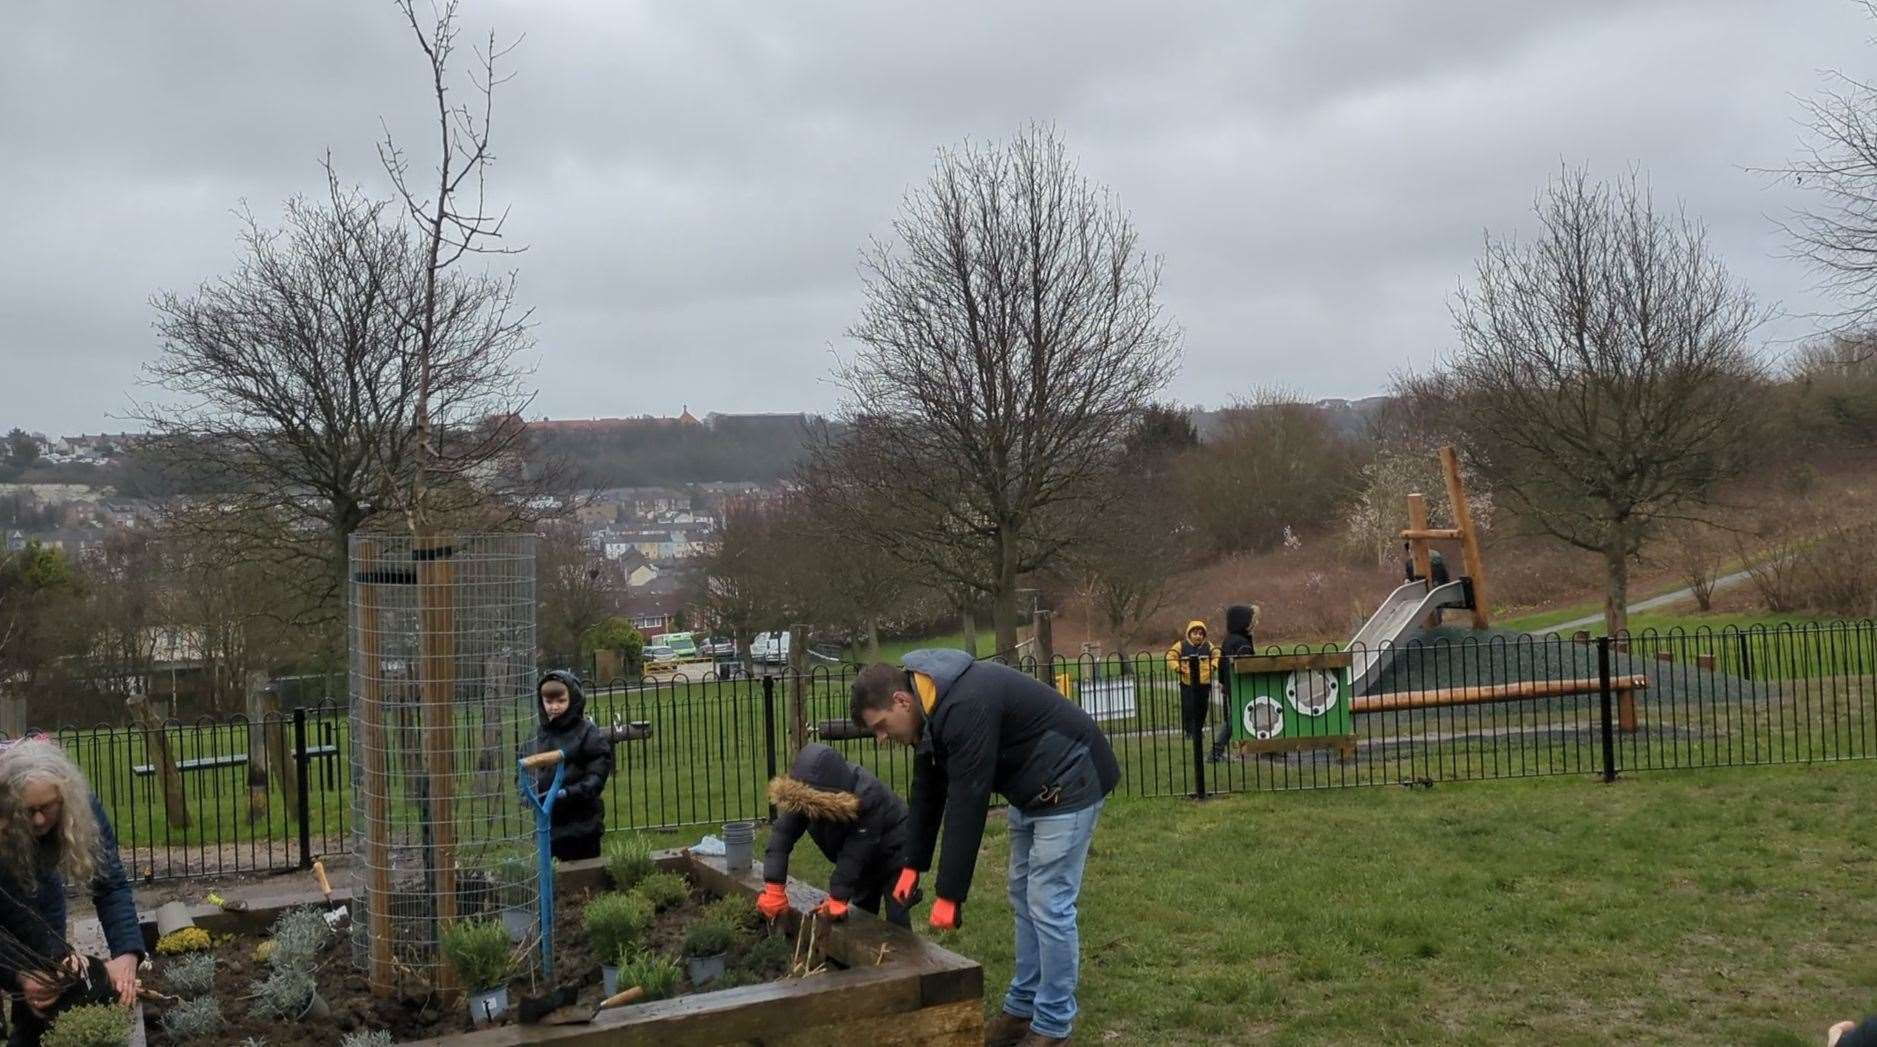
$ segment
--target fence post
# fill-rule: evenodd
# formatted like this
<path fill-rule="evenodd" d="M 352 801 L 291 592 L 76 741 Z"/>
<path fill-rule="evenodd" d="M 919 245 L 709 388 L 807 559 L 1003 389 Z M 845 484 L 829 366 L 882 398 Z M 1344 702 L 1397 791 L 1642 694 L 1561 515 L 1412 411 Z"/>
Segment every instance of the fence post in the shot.
<path fill-rule="evenodd" d="M 1210 695 L 1208 691 L 1206 705 L 1195 724 L 1185 708 L 1185 693 L 1182 687 L 1181 701 L 1183 726 L 1192 728 L 1191 746 L 1196 798 L 1202 800 L 1207 798 L 1207 786 L 1205 776 L 1204 726 L 1206 718 L 1203 711 L 1209 711 Z M 1204 657 L 1199 655 L 1191 655 L 1188 660 L 1187 669 L 1194 688 L 1198 689 Z"/>
<path fill-rule="evenodd" d="M 1600 636 L 1597 641 L 1598 649 L 1600 705 L 1601 711 L 1600 720 L 1603 756 L 1603 776 L 1606 783 L 1615 781 L 1616 775 L 1614 736 L 1612 717 L 1611 654 L 1611 639 L 1607 636 Z"/>
<path fill-rule="evenodd" d="M 775 676 L 765 673 L 762 678 L 763 709 L 764 715 L 764 745 L 767 773 L 766 782 L 774 780 L 777 774 L 776 741 L 776 717 L 774 687 Z M 776 808 L 772 801 L 769 805 L 769 819 L 772 824 L 776 819 Z"/>
<path fill-rule="evenodd" d="M 806 626 L 796 625 L 790 628 L 790 651 L 788 661 L 790 673 L 790 700 L 791 760 L 808 742 L 807 688 L 808 664 L 807 654 L 808 630 Z"/>
<path fill-rule="evenodd" d="M 297 770 L 296 781 L 300 851 L 299 869 L 310 869 L 312 865 L 309 806 L 309 782 L 310 756 L 308 751 L 305 707 L 297 707 L 293 710 L 294 732 L 294 758 Z"/>
<path fill-rule="evenodd" d="M 1743 631 L 1737 634 L 1740 662 L 1740 675 L 1742 679 L 1749 681 L 1753 679 L 1750 646 L 1747 633 Z"/>

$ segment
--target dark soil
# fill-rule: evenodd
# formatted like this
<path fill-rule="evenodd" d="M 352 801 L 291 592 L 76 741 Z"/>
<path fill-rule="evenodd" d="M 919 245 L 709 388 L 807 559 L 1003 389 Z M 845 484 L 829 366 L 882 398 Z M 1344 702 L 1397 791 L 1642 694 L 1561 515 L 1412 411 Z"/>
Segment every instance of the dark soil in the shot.
<path fill-rule="evenodd" d="M 445 1007 L 425 999 L 381 1000 L 371 996 L 364 973 L 352 965 L 349 941 L 342 937 L 327 951 L 316 974 L 320 993 L 332 1012 L 329 1020 L 306 1019 L 296 1025 L 257 1014 L 252 987 L 268 974 L 267 964 L 254 961 L 253 951 L 263 938 L 243 935 L 228 940 L 212 950 L 218 961 L 215 989 L 227 1027 L 213 1042 L 239 1045 L 246 1037 L 264 1038 L 269 1047 L 304 1044 L 338 1044 L 347 1032 L 388 1029 L 399 1042 L 471 1031 L 472 1025 L 464 1002 Z M 556 976 L 551 986 L 525 976 L 510 983 L 510 1010 L 505 1022 L 517 1022 L 521 999 L 561 985 L 579 985 L 578 1005 L 596 1007 L 603 997 L 599 962 L 585 941 L 580 911 L 591 895 L 583 893 L 575 897 L 557 896 L 554 959 Z M 789 950 L 770 947 L 768 962 L 751 963 L 751 951 L 768 932 L 766 928 L 741 933 L 728 956 L 725 975 L 705 991 L 777 979 L 788 973 Z M 710 898 L 694 887 L 692 896 L 678 906 L 659 914 L 646 940 L 653 950 L 682 961 L 679 945 L 687 928 L 700 917 Z M 146 1005 L 148 1041 L 153 1047 L 175 1044 L 159 1025 L 164 1003 Z M 158 956 L 147 984 L 165 992 L 163 970 L 169 958 Z M 674 996 L 698 991 L 687 979 L 681 980 Z"/>

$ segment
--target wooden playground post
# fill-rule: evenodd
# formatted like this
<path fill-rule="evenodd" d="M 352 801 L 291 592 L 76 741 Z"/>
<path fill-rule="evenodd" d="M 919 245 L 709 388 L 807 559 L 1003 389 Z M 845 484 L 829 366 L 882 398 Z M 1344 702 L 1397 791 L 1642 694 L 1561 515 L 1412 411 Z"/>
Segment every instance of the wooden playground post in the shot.
<path fill-rule="evenodd" d="M 393 987 L 391 915 L 388 908 L 390 892 L 388 786 L 387 752 L 385 743 L 379 601 L 377 578 L 379 549 L 375 541 L 359 541 L 357 562 L 365 568 L 357 576 L 356 608 L 360 662 L 359 737 L 365 805 L 364 850 L 369 881 L 367 898 L 369 940 L 368 979 L 373 994 L 388 997 Z"/>
<path fill-rule="evenodd" d="M 1431 559 L 1427 539 L 1420 537 L 1409 537 L 1409 542 L 1414 570 L 1419 577 L 1428 581 L 1430 590 L 1432 586 Z M 1409 526 L 1411 531 L 1425 533 L 1430 528 L 1425 495 L 1416 491 L 1407 495 Z"/>
<path fill-rule="evenodd" d="M 421 642 L 424 769 L 427 786 L 430 845 L 426 863 L 434 879 L 435 916 L 439 934 L 457 918 L 457 896 L 455 842 L 454 752 L 455 734 L 455 640 L 453 546 L 447 539 L 433 537 L 417 540 L 414 545 L 422 620 Z M 436 989 L 447 992 L 456 988 L 454 970 L 444 962 L 436 965 Z"/>
<path fill-rule="evenodd" d="M 1462 480 L 1455 448 L 1449 445 L 1441 448 L 1439 454 L 1451 507 L 1463 553 L 1465 570 L 1471 580 L 1473 601 L 1473 628 L 1484 629 L 1489 625 L 1488 599 L 1484 578 L 1483 561 Z"/>

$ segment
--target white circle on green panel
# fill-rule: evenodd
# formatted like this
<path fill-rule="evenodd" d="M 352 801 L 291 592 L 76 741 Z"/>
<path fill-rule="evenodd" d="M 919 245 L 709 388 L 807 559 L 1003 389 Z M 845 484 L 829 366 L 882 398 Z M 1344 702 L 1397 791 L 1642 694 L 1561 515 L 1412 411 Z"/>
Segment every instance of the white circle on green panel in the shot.
<path fill-rule="evenodd" d="M 1293 708 L 1307 716 L 1318 716 L 1335 707 L 1339 696 L 1339 682 L 1335 673 L 1305 669 L 1292 672 L 1286 684 L 1286 695 Z"/>
<path fill-rule="evenodd" d="M 1266 740 L 1279 736 L 1283 730 L 1283 709 L 1279 703 L 1267 697 L 1260 696 L 1247 703 L 1243 711 L 1243 725 L 1245 730 L 1258 740 Z"/>

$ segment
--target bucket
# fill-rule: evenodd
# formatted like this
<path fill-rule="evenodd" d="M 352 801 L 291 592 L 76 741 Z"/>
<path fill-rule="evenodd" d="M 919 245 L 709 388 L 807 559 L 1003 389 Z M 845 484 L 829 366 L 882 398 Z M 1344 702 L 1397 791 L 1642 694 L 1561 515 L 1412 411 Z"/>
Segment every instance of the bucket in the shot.
<path fill-rule="evenodd" d="M 746 820 L 725 823 L 723 827 L 725 869 L 733 875 L 739 875 L 748 871 L 752 863 L 755 822 Z"/>
<path fill-rule="evenodd" d="M 156 913 L 157 934 L 159 940 L 175 932 L 195 926 L 194 920 L 189 913 L 187 904 L 180 901 L 171 901 L 160 906 Z"/>
<path fill-rule="evenodd" d="M 509 1005 L 508 990 L 505 986 L 472 994 L 470 1001 L 470 1006 L 473 1024 L 478 1027 L 492 1024 L 506 1015 Z"/>
<path fill-rule="evenodd" d="M 620 969 L 617 965 L 601 965 L 603 996 L 609 998 L 618 992 L 618 981 Z"/>
<path fill-rule="evenodd" d="M 688 975 L 693 987 L 707 985 L 723 975 L 725 964 L 725 953 L 719 953 L 714 955 L 699 957 L 694 956 L 686 958 Z"/>

